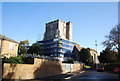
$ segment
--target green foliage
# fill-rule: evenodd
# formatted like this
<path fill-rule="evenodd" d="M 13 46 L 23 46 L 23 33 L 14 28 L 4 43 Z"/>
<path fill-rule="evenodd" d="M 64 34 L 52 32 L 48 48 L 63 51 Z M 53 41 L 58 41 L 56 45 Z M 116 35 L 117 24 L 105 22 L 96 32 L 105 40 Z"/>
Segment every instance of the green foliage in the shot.
<path fill-rule="evenodd" d="M 28 40 L 23 40 L 25 41 L 20 41 L 20 44 L 24 46 L 26 46 L 30 43 L 29 42 Z"/>
<path fill-rule="evenodd" d="M 24 63 L 22 57 L 20 56 L 18 57 L 12 57 L 3 59 L 4 64 L 5 63 L 9 63 L 18 64 L 23 64 Z"/>
<path fill-rule="evenodd" d="M 68 59 L 67 62 L 69 63 L 73 63 L 73 59 Z"/>
<path fill-rule="evenodd" d="M 31 46 L 29 47 L 31 48 L 29 48 L 27 53 L 29 54 L 33 54 L 42 55 L 42 46 L 41 48 L 40 44 L 35 43 Z"/>
<path fill-rule="evenodd" d="M 21 54 L 25 55 L 27 53 L 29 42 L 28 40 L 23 40 L 25 41 L 20 41 L 18 53 L 20 54 L 18 55 L 23 55 Z"/>
<path fill-rule="evenodd" d="M 30 57 L 25 57 L 23 58 L 24 64 L 34 64 L 34 58 Z"/>
<path fill-rule="evenodd" d="M 111 50 L 107 48 L 101 52 L 99 57 L 98 58 L 101 64 L 102 63 L 112 63 L 117 62 L 118 58 L 117 60 L 117 52 Z"/>
<path fill-rule="evenodd" d="M 86 64 L 91 64 L 93 62 L 92 57 L 90 53 L 90 49 L 88 47 L 87 49 L 83 48 L 83 50 L 82 48 L 79 54 L 80 54 L 80 61 Z"/>
<path fill-rule="evenodd" d="M 120 69 L 120 62 L 115 62 L 117 63 L 112 63 L 108 65 L 103 65 L 106 67 L 104 68 L 108 68 L 106 70 L 110 71 L 114 71 L 112 70 L 116 67 L 119 67 Z"/>

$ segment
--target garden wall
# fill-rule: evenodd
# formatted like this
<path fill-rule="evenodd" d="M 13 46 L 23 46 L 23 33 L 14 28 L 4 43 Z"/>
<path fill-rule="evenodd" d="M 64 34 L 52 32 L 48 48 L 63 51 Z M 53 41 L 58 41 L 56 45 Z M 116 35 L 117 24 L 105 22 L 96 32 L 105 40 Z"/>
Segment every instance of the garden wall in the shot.
<path fill-rule="evenodd" d="M 50 76 L 61 74 L 63 73 L 76 71 L 82 69 L 82 64 L 77 63 L 73 64 L 62 63 L 58 61 L 50 61 L 42 59 L 39 59 L 35 58 L 34 60 L 34 64 L 16 64 L 4 63 L 3 70 L 3 78 L 14 79 L 30 79 L 41 78 L 45 77 Z"/>

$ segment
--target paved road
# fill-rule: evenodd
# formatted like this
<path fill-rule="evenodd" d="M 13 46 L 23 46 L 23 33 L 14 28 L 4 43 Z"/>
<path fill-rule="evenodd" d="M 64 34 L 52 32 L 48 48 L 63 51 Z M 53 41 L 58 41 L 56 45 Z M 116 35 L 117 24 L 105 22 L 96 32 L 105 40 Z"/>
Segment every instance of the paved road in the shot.
<path fill-rule="evenodd" d="M 55 76 L 48 77 L 39 79 L 27 80 L 16 80 L 19 81 L 49 81 L 50 78 L 50 81 L 52 80 L 53 81 L 55 80 L 56 81 L 56 79 L 59 80 L 60 78 L 60 81 L 64 80 L 63 81 L 65 80 L 63 79 L 70 79 L 67 81 L 71 80 L 69 81 L 80 81 L 81 78 L 81 81 L 85 81 L 83 80 L 88 81 L 90 81 L 87 79 L 91 79 L 91 81 L 95 81 L 93 80 L 97 81 L 96 80 L 100 81 L 104 81 L 105 78 L 105 80 L 106 81 L 106 79 L 110 79 L 108 81 L 110 81 L 111 78 L 112 81 L 113 81 L 114 78 L 116 80 L 114 81 L 119 81 L 118 76 L 119 75 L 107 72 L 98 72 L 95 70 L 91 70 L 87 71 L 83 71 L 70 73 L 66 74 L 63 74 Z M 9 81 L 6 79 L 4 80 L 2 81 Z M 8 80 L 11 81 L 15 81 L 13 80 Z"/>
<path fill-rule="evenodd" d="M 91 71 L 87 71 L 81 74 L 77 74 L 76 76 L 68 77 L 68 79 L 118 79 L 118 75 L 116 74 L 111 73 L 107 72 L 98 72 L 95 70 L 89 70 Z"/>

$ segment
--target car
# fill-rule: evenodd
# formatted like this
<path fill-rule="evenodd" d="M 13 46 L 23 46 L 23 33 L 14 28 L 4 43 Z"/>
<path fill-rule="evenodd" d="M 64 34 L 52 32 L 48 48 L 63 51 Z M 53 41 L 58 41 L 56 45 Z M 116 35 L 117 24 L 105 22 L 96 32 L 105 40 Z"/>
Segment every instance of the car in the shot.
<path fill-rule="evenodd" d="M 104 67 L 102 66 L 98 66 L 97 69 L 98 72 L 103 72 L 104 71 Z"/>
<path fill-rule="evenodd" d="M 119 73 L 120 69 L 119 67 L 115 67 L 114 69 L 114 73 Z"/>

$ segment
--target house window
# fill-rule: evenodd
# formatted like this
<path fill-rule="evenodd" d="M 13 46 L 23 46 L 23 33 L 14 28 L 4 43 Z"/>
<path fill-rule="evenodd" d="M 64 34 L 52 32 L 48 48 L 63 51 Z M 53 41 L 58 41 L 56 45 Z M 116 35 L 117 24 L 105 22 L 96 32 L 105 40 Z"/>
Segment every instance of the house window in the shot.
<path fill-rule="evenodd" d="M 14 43 L 9 43 L 9 50 L 13 50 L 14 48 Z"/>

